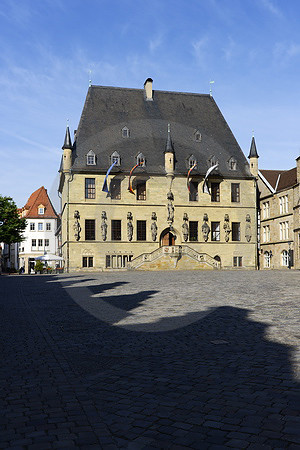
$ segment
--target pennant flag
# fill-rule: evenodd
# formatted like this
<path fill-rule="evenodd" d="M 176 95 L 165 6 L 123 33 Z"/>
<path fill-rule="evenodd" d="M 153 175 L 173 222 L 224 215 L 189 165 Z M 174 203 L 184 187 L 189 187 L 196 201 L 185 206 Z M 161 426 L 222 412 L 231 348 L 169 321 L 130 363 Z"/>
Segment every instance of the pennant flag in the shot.
<path fill-rule="evenodd" d="M 207 183 L 207 179 L 211 172 L 218 167 L 219 164 L 218 163 L 208 169 L 205 176 L 203 184 L 203 193 L 207 193 L 210 194 L 209 188 Z"/>
<path fill-rule="evenodd" d="M 129 182 L 128 189 L 130 193 L 134 194 L 134 189 L 133 191 L 131 180 L 132 174 L 137 167 L 143 164 L 143 162 L 141 162 L 137 164 L 131 169 L 129 176 Z"/>
<path fill-rule="evenodd" d="M 119 161 L 115 160 L 108 170 L 105 177 L 102 189 L 103 192 L 107 192 L 108 193 L 109 191 L 107 183 L 108 176 L 110 173 L 115 164 Z"/>
<path fill-rule="evenodd" d="M 197 163 L 195 163 L 189 170 L 187 176 L 187 187 L 190 193 L 190 182 L 189 180 L 190 174 L 192 171 L 197 165 Z"/>

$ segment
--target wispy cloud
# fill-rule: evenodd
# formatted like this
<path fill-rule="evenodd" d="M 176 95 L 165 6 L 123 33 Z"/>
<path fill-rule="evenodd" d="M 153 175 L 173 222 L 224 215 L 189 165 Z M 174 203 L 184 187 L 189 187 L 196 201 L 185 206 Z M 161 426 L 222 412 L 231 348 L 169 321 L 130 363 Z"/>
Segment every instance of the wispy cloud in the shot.
<path fill-rule="evenodd" d="M 163 36 L 160 32 L 159 34 L 154 37 L 155 38 L 150 39 L 149 45 L 149 49 L 152 54 L 158 47 L 160 47 L 163 41 Z"/>
<path fill-rule="evenodd" d="M 282 12 L 275 3 L 274 1 L 270 0 L 262 0 L 261 3 L 264 8 L 270 13 L 274 16 L 281 18 L 283 17 L 283 13 Z"/>
<path fill-rule="evenodd" d="M 202 66 L 204 66 L 206 63 L 207 47 L 208 41 L 208 37 L 204 37 L 196 41 L 192 42 L 192 45 L 194 53 L 195 56 L 198 64 Z"/>
<path fill-rule="evenodd" d="M 273 55 L 276 63 L 277 64 L 282 67 L 290 63 L 291 60 L 300 56 L 300 44 L 297 44 L 293 42 L 278 42 L 274 47 L 273 51 Z"/>
<path fill-rule="evenodd" d="M 237 52 L 237 45 L 235 41 L 230 37 L 229 37 L 227 45 L 223 48 L 223 52 L 224 58 L 227 62 L 230 62 L 235 56 Z"/>

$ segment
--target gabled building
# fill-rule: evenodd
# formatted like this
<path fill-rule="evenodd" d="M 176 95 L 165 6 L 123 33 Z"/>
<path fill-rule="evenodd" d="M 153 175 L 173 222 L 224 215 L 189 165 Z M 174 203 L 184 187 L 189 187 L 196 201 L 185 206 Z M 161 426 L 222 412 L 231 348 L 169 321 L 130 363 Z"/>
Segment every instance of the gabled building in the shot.
<path fill-rule="evenodd" d="M 152 79 L 147 79 L 143 89 L 132 89 L 96 86 L 90 86 L 73 144 L 68 127 L 66 132 L 61 165 L 59 190 L 62 196 L 62 253 L 68 270 L 108 270 L 129 268 L 150 270 L 171 269 L 240 268 L 255 269 L 257 265 L 256 200 L 256 158 L 252 158 L 253 168 L 249 164 L 213 98 L 209 95 L 152 90 Z"/>
<path fill-rule="evenodd" d="M 57 221 L 58 217 L 51 202 L 46 189 L 42 185 L 39 189 L 32 193 L 24 207 L 20 209 L 20 213 L 21 217 L 25 217 L 27 221 L 27 227 L 23 234 L 25 239 L 19 245 L 19 268 L 23 267 L 26 273 L 30 273 L 33 269 L 35 264 L 35 257 L 40 256 L 47 252 L 48 253 L 55 254 L 57 250 L 57 243 L 55 234 L 57 227 Z"/>
<path fill-rule="evenodd" d="M 297 166 L 289 170 L 259 170 L 258 186 L 260 194 L 260 268 L 271 269 L 300 268 L 300 186 L 300 157 L 296 159 Z"/>

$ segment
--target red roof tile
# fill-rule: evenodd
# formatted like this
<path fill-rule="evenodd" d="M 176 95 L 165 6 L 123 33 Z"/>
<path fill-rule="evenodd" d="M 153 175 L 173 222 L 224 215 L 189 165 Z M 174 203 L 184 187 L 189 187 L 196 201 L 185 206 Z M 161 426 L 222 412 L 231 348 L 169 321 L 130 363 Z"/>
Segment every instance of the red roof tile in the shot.
<path fill-rule="evenodd" d="M 56 218 L 58 217 L 56 213 L 49 197 L 46 190 L 43 185 L 42 187 L 32 193 L 23 209 L 27 210 L 24 217 L 29 218 Z M 44 214 L 38 214 L 38 208 L 40 205 L 44 205 Z"/>
<path fill-rule="evenodd" d="M 296 168 L 293 168 L 289 170 L 260 170 L 260 172 L 273 188 L 274 190 L 276 187 L 276 191 L 278 191 L 291 187 L 297 183 L 297 172 Z"/>

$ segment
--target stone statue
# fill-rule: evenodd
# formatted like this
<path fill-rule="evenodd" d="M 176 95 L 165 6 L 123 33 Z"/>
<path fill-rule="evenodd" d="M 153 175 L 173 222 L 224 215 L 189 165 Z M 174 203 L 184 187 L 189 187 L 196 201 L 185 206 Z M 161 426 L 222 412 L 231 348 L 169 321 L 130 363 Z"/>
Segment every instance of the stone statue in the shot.
<path fill-rule="evenodd" d="M 167 207 L 168 213 L 167 221 L 169 224 L 170 225 L 173 223 L 174 219 L 174 207 L 172 202 L 174 199 L 173 193 L 170 190 L 167 195 L 168 203 Z"/>
<path fill-rule="evenodd" d="M 204 241 L 207 242 L 209 233 L 210 233 L 210 228 L 207 222 L 208 222 L 208 215 L 205 213 L 203 217 L 203 219 L 202 232 Z"/>
<path fill-rule="evenodd" d="M 182 227 L 183 238 L 185 242 L 187 242 L 189 234 L 188 220 L 188 216 L 187 213 L 184 213 L 183 218 L 183 222 L 184 220 Z"/>
<path fill-rule="evenodd" d="M 229 215 L 227 214 L 225 214 L 224 219 L 224 223 L 223 228 L 225 232 L 225 241 L 227 242 L 229 241 L 229 237 L 231 232 L 229 220 Z"/>
<path fill-rule="evenodd" d="M 155 241 L 156 241 L 157 235 L 157 223 L 156 225 L 157 216 L 155 212 L 153 212 L 152 215 L 151 220 L 152 218 L 151 230 L 152 240 Z"/>
<path fill-rule="evenodd" d="M 74 212 L 74 217 L 75 221 L 73 227 L 75 240 L 78 241 L 80 240 L 81 227 L 79 222 L 80 216 L 79 212 L 80 211 L 76 210 Z"/>
<path fill-rule="evenodd" d="M 252 237 L 251 224 L 251 218 L 249 214 L 246 215 L 246 220 L 245 235 L 247 242 L 250 242 Z"/>
<path fill-rule="evenodd" d="M 131 212 L 128 212 L 127 217 L 128 222 L 127 225 L 127 232 L 128 240 L 131 241 L 132 241 L 133 235 L 133 225 L 132 223 L 133 217 Z"/>
<path fill-rule="evenodd" d="M 106 219 L 107 221 L 107 216 L 105 211 L 102 211 L 101 219 L 102 217 L 101 226 L 101 232 L 103 241 L 106 241 L 107 237 L 107 226 Z"/>

